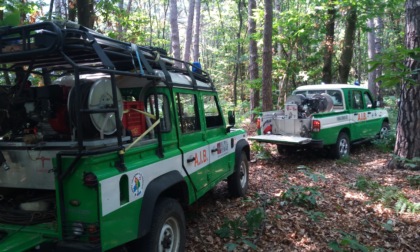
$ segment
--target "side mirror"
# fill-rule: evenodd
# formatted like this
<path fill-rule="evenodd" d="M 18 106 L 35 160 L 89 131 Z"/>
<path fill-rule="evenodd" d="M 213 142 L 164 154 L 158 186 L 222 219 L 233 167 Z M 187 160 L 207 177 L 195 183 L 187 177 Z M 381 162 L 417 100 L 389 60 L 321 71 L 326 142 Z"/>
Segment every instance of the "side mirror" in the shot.
<path fill-rule="evenodd" d="M 236 125 L 235 124 L 235 112 L 233 111 L 228 111 L 228 124 L 232 126 Z"/>
<path fill-rule="evenodd" d="M 229 133 L 232 127 L 233 128 L 235 124 L 235 115 L 234 111 L 228 111 L 228 124 L 229 124 L 226 129 L 226 132 Z"/>

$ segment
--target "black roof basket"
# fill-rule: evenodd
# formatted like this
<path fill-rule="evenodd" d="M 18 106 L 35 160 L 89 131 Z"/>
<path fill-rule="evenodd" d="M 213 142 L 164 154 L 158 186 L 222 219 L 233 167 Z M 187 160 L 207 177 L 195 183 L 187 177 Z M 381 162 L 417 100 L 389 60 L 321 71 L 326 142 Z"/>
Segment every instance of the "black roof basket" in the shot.
<path fill-rule="evenodd" d="M 12 64 L 11 69 L 17 66 L 30 65 L 32 69 L 41 68 L 47 68 L 51 71 L 56 70 L 71 70 L 76 67 L 88 71 L 94 69 L 101 71 L 111 71 L 117 74 L 140 75 L 151 78 L 160 78 L 152 69 L 161 69 L 167 78 L 166 81 L 170 83 L 169 72 L 181 73 L 190 77 L 194 87 L 197 80 L 207 83 L 214 90 L 210 76 L 205 70 L 192 71 L 194 66 L 190 63 L 175 59 L 167 56 L 164 50 L 154 47 L 140 46 L 112 39 L 80 25 L 68 22 L 45 22 L 21 26 L 12 27 L 8 26 L 0 27 L 0 63 Z M 175 67 L 174 61 L 181 62 L 182 68 Z"/>

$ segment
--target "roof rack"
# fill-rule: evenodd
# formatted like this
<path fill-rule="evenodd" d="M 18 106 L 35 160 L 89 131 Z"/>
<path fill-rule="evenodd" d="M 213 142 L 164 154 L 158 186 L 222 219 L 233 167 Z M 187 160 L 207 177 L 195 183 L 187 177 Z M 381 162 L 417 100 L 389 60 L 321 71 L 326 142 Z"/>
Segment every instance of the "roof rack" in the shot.
<path fill-rule="evenodd" d="M 188 76 L 191 80 L 192 86 L 196 86 L 197 80 L 208 84 L 211 89 L 215 89 L 209 75 L 205 70 L 191 71 L 196 67 L 189 63 L 166 56 L 161 49 L 154 47 L 141 46 L 116 40 L 105 36 L 92 30 L 72 22 L 46 22 L 14 27 L 8 26 L 0 27 L 0 63 L 14 64 L 8 69 L 11 70 L 16 67 L 28 65 L 33 69 L 46 68 L 50 71 L 61 70 L 71 70 L 78 67 L 81 71 L 90 71 L 111 72 L 116 74 L 142 76 L 149 78 L 161 78 L 154 70 L 162 70 L 167 84 L 175 85 L 180 83 L 173 83 L 169 73 L 178 73 Z M 182 67 L 176 67 L 174 62 L 179 62 Z"/>

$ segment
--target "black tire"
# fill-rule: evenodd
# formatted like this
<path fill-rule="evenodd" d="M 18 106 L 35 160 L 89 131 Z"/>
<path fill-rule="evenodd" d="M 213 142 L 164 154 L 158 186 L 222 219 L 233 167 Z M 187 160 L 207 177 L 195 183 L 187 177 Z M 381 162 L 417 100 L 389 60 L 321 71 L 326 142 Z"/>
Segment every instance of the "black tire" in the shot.
<path fill-rule="evenodd" d="M 344 132 L 340 132 L 340 133 L 337 139 L 336 144 L 332 146 L 331 153 L 334 158 L 339 159 L 344 157 L 349 156 L 350 152 L 350 143 L 348 135 Z"/>
<path fill-rule="evenodd" d="M 287 155 L 292 155 L 296 154 L 296 153 L 298 149 L 296 147 L 292 146 L 286 146 L 278 144 L 277 147 L 278 152 L 280 155 L 284 155 L 289 156 Z"/>
<path fill-rule="evenodd" d="M 380 139 L 384 139 L 389 133 L 390 127 L 388 122 L 383 122 L 380 130 L 378 134 L 378 138 Z"/>
<path fill-rule="evenodd" d="M 177 200 L 170 198 L 161 198 L 158 202 L 155 208 L 150 231 L 146 236 L 142 238 L 137 251 L 142 251 L 159 252 L 163 251 L 168 252 L 176 252 L 185 250 L 186 235 L 185 218 L 183 210 L 180 204 Z"/>
<path fill-rule="evenodd" d="M 247 157 L 245 153 L 246 152 L 242 152 L 238 163 L 237 161 L 235 165 L 235 170 L 233 174 L 228 177 L 228 189 L 230 194 L 234 197 L 241 197 L 245 196 L 248 188 L 249 176 L 249 165 Z"/>

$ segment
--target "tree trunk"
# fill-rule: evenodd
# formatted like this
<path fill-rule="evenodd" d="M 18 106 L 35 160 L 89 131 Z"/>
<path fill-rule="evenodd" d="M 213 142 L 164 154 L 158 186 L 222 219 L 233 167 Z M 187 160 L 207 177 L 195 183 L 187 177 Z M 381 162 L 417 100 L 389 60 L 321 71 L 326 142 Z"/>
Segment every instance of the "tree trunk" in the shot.
<path fill-rule="evenodd" d="M 238 11 L 239 25 L 236 38 L 237 40 L 237 53 L 235 66 L 234 83 L 233 94 L 233 98 L 234 106 L 238 105 L 237 104 L 237 86 L 240 63 L 241 49 L 241 40 L 240 42 L 241 36 L 242 26 L 243 24 L 241 8 L 242 10 L 242 0 L 239 0 L 237 5 Z"/>
<path fill-rule="evenodd" d="M 374 19 L 375 29 L 375 58 L 382 53 L 383 34 L 384 24 L 383 26 L 383 21 L 381 17 L 378 17 Z M 376 97 L 376 99 L 382 103 L 383 99 L 381 89 L 381 81 L 376 81 L 375 79 L 375 93 L 373 93 Z M 376 78 L 378 78 L 383 75 L 382 74 L 382 66 L 378 66 L 375 73 L 376 73 Z"/>
<path fill-rule="evenodd" d="M 288 70 L 286 69 L 284 72 L 283 76 L 279 77 L 278 88 L 278 90 L 277 109 L 281 109 L 282 103 L 283 105 L 286 98 L 286 90 L 288 82 L 288 73 L 287 75 Z M 288 56 L 282 43 L 280 41 L 277 46 L 277 54 L 280 60 L 281 59 L 288 59 Z M 275 0 L 275 2 L 276 18 L 280 19 L 281 7 L 281 0 Z M 278 33 L 279 35 L 283 33 L 283 29 L 281 25 L 278 28 Z"/>
<path fill-rule="evenodd" d="M 188 18 L 186 32 L 185 44 L 184 53 L 184 61 L 189 62 L 190 60 L 190 55 L 191 49 L 193 24 L 194 18 L 195 0 L 189 0 L 189 5 Z"/>
<path fill-rule="evenodd" d="M 368 40 L 368 56 L 369 60 L 373 60 L 375 56 L 375 38 L 376 36 L 374 26 L 374 20 L 372 19 L 368 19 L 367 24 L 367 26 L 369 30 L 367 38 Z M 371 70 L 373 71 L 369 71 L 368 76 L 368 88 L 371 92 L 372 94 L 376 94 L 376 88 L 375 84 L 376 74 L 376 69 Z"/>
<path fill-rule="evenodd" d="M 77 12 L 76 4 L 76 0 L 68 0 L 68 19 L 71 21 L 75 21 Z"/>
<path fill-rule="evenodd" d="M 170 3 L 170 13 L 171 33 L 171 41 L 173 57 L 176 59 L 180 59 L 180 48 L 179 33 L 177 15 L 178 15 L 177 6 L 177 0 L 171 0 Z M 181 67 L 181 63 L 176 61 L 175 64 L 176 67 Z"/>
<path fill-rule="evenodd" d="M 265 11 L 264 18 L 263 45 L 262 66 L 262 111 L 269 111 L 273 109 L 272 92 L 272 40 L 273 18 L 273 7 L 272 0 L 264 0 L 265 5 L 264 10 Z"/>
<path fill-rule="evenodd" d="M 121 40 L 123 37 L 123 26 L 121 24 L 121 17 L 120 17 L 116 20 L 118 20 L 117 25 L 116 23 L 118 33 L 117 38 L 117 39 Z M 124 0 L 119 0 L 118 5 L 119 10 L 122 12 L 124 12 Z"/>
<path fill-rule="evenodd" d="M 93 28 L 94 20 L 93 1 L 94 0 L 77 0 L 77 11 L 78 23 L 81 25 L 92 29 Z"/>
<path fill-rule="evenodd" d="M 196 0 L 196 4 L 195 9 L 196 7 L 195 20 L 194 41 L 193 49 L 194 47 L 193 54 L 193 61 L 195 62 L 199 62 L 200 58 L 199 46 L 200 30 L 200 25 L 201 7 L 201 0 Z"/>
<path fill-rule="evenodd" d="M 332 61 L 334 50 L 334 39 L 335 31 L 334 31 L 336 12 L 337 12 L 335 8 L 335 3 L 333 0 L 329 0 L 329 7 L 327 12 L 328 18 L 326 25 L 325 49 L 324 54 L 324 65 L 322 71 L 322 81 L 327 84 L 333 83 L 332 82 Z"/>
<path fill-rule="evenodd" d="M 339 73 L 340 83 L 347 83 L 351 66 L 351 62 L 353 57 L 353 53 L 355 38 L 356 27 L 357 17 L 357 8 L 353 5 L 348 11 L 346 21 L 346 26 L 341 57 L 340 58 Z"/>
<path fill-rule="evenodd" d="M 400 100 L 400 105 L 398 117 L 396 146 L 395 144 L 394 154 L 399 157 L 405 159 L 412 159 L 415 157 L 420 157 L 420 105 L 420 77 L 418 71 L 420 63 L 416 58 L 406 58 L 405 66 L 417 73 L 412 75 L 413 80 L 417 83 L 411 84 L 407 82 L 402 85 Z M 406 29 L 405 42 L 407 49 L 420 49 L 420 42 L 418 38 L 420 35 L 420 2 L 413 0 L 408 0 L 406 3 Z M 401 163 L 394 160 L 395 167 L 401 167 Z"/>
<path fill-rule="evenodd" d="M 250 56 L 249 61 L 249 65 L 248 69 L 250 82 L 252 83 L 250 98 L 251 121 L 253 121 L 255 116 L 253 112 L 260 104 L 259 95 L 260 97 L 259 87 L 255 87 L 253 82 L 258 78 L 258 54 L 257 41 L 253 37 L 256 32 L 256 22 L 253 17 L 253 13 L 256 9 L 256 0 L 249 0 L 248 5 L 248 36 L 250 37 L 249 46 L 249 54 Z"/>

